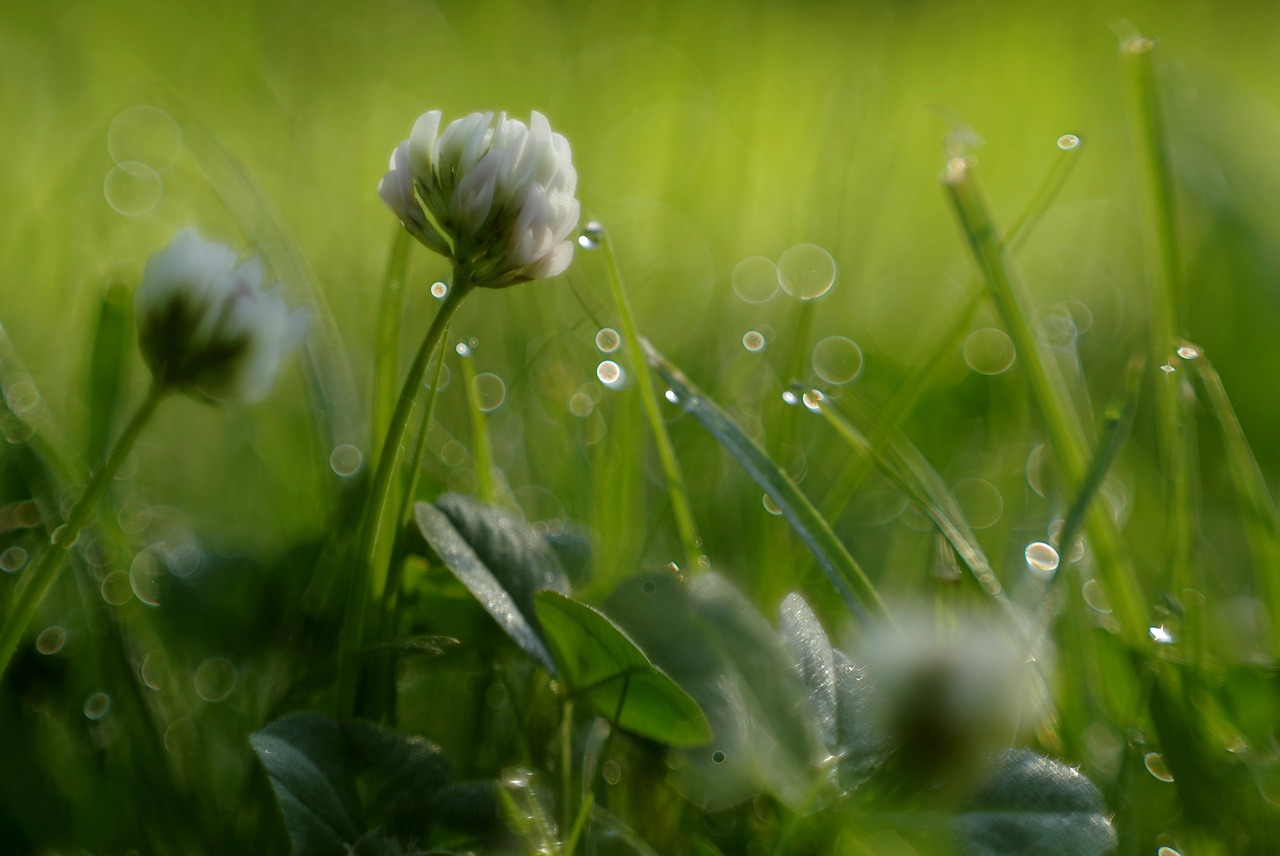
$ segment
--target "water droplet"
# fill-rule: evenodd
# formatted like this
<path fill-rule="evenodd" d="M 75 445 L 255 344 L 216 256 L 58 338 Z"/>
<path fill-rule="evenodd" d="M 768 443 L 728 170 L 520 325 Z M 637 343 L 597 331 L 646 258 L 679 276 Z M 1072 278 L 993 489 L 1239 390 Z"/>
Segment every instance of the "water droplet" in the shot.
<path fill-rule="evenodd" d="M 0 570 L 9 573 L 15 573 L 20 570 L 27 563 L 28 553 L 22 546 L 14 545 L 5 549 L 0 555 Z"/>
<path fill-rule="evenodd" d="M 329 460 L 329 464 L 333 472 L 340 477 L 349 477 L 354 475 L 361 469 L 363 462 L 363 455 L 360 449 L 354 445 L 349 443 L 338 444 L 332 451 Z"/>
<path fill-rule="evenodd" d="M 1174 848 L 1166 845 L 1161 845 L 1157 851 L 1156 856 L 1182 856 L 1181 852 Z"/>
<path fill-rule="evenodd" d="M 234 689 L 237 681 L 237 668 L 228 658 L 218 656 L 204 660 L 196 670 L 193 677 L 193 682 L 196 693 L 202 700 L 212 703 L 226 699 Z"/>
<path fill-rule="evenodd" d="M 100 589 L 104 601 L 113 606 L 121 606 L 133 598 L 133 590 L 129 573 L 122 570 L 116 570 L 108 574 L 103 580 Z"/>
<path fill-rule="evenodd" d="M 602 777 L 607 784 L 611 785 L 615 785 L 619 783 L 622 777 L 622 772 L 621 767 L 615 760 L 609 759 L 603 764 L 601 770 Z"/>
<path fill-rule="evenodd" d="M 1088 606 L 1100 613 L 1109 614 L 1111 610 L 1108 599 L 1100 583 L 1095 579 L 1088 579 L 1082 586 L 1082 597 Z"/>
<path fill-rule="evenodd" d="M 1057 143 L 1058 148 L 1064 151 L 1069 151 L 1079 147 L 1081 140 L 1076 134 L 1064 134 L 1058 138 Z"/>
<path fill-rule="evenodd" d="M 774 297 L 781 285 L 778 267 L 770 259 L 760 256 L 750 256 L 741 260 L 735 265 L 731 278 L 732 287 L 736 295 L 746 303 L 755 304 L 765 303 Z"/>
<path fill-rule="evenodd" d="M 781 398 L 785 404 L 793 406 L 800 403 L 800 397 L 795 390 L 788 389 L 783 391 Z"/>
<path fill-rule="evenodd" d="M 991 482 L 980 478 L 967 478 L 956 483 L 952 489 L 953 495 L 960 506 L 971 528 L 976 529 L 986 529 L 996 524 L 1002 516 L 1004 505 L 1002 493 Z"/>
<path fill-rule="evenodd" d="M 850 339 L 842 336 L 830 336 L 819 341 L 813 349 L 811 356 L 811 364 L 816 375 L 826 383 L 837 384 L 845 384 L 856 378 L 863 367 L 863 355 L 859 346 Z"/>
<path fill-rule="evenodd" d="M 674 389 L 669 388 L 664 392 L 664 397 L 670 404 L 679 404 L 680 402 L 679 396 Z"/>
<path fill-rule="evenodd" d="M 496 374 L 489 372 L 484 372 L 476 375 L 473 379 L 473 389 L 476 405 L 481 412 L 490 412 L 497 409 L 505 401 L 506 389 L 504 381 Z"/>
<path fill-rule="evenodd" d="M 602 224 L 597 221 L 592 220 L 587 223 L 580 234 L 577 242 L 580 247 L 586 250 L 592 250 L 597 248 L 603 239 L 604 230 Z"/>
<path fill-rule="evenodd" d="M 1049 579 L 1059 566 L 1060 558 L 1056 549 L 1050 544 L 1043 542 L 1033 542 L 1024 550 L 1024 557 L 1029 570 L 1035 575 L 1043 579 Z"/>
<path fill-rule="evenodd" d="M 1150 627 L 1148 632 L 1152 640 L 1158 644 L 1166 645 L 1171 644 L 1175 641 L 1173 634 L 1163 625 Z"/>
<path fill-rule="evenodd" d="M 103 719 L 109 713 L 111 705 L 111 700 L 110 696 L 103 692 L 98 692 L 89 696 L 86 700 L 83 707 L 83 713 L 85 717 L 91 720 L 96 721 Z"/>
<path fill-rule="evenodd" d="M 447 283 L 443 281 L 434 281 L 430 287 L 430 294 L 437 299 L 442 299 L 448 294 L 449 288 Z"/>
<path fill-rule="evenodd" d="M 804 406 L 810 411 L 816 413 L 820 412 L 822 402 L 825 401 L 825 395 L 816 389 L 802 393 L 801 400 Z"/>
<path fill-rule="evenodd" d="M 718 749 L 712 752 L 711 758 L 712 762 L 718 765 L 721 765 L 725 763 L 727 759 L 726 753 L 722 750 Z"/>
<path fill-rule="evenodd" d="M 589 416 L 594 409 L 595 403 L 591 396 L 582 392 L 576 392 L 570 397 L 568 405 L 570 412 L 576 416 L 582 418 Z"/>
<path fill-rule="evenodd" d="M 708 555 L 703 554 L 698 557 L 698 566 L 700 570 L 705 571 L 710 570 L 712 566 L 712 563 Z"/>
<path fill-rule="evenodd" d="M 782 514 L 782 510 L 768 494 L 764 494 L 762 497 L 762 502 L 763 506 L 768 513 L 775 516 L 779 516 Z"/>
<path fill-rule="evenodd" d="M 835 283 L 837 267 L 834 259 L 828 251 L 816 244 L 806 243 L 790 247 L 780 256 L 777 267 L 782 288 L 789 294 L 801 300 L 810 300 L 818 298 L 827 293 Z"/>
<path fill-rule="evenodd" d="M 472 354 L 472 347 L 467 341 L 460 341 L 455 345 L 455 350 L 458 355 L 464 357 L 470 357 Z"/>
<path fill-rule="evenodd" d="M 1175 372 L 1176 368 L 1172 365 L 1167 362 L 1159 367 L 1160 371 L 1167 375 L 1169 375 Z"/>
<path fill-rule="evenodd" d="M 57 624 L 43 629 L 37 637 L 36 642 L 36 648 L 39 653 L 45 655 L 52 655 L 62 651 L 67 639 L 67 630 Z"/>
<path fill-rule="evenodd" d="M 606 327 L 599 330 L 595 336 L 595 343 L 597 348 L 603 353 L 613 353 L 619 348 L 621 340 L 617 331 L 611 328 Z"/>
<path fill-rule="evenodd" d="M 1016 353 L 1012 340 L 1004 331 L 997 328 L 983 328 L 970 333 L 963 346 L 963 357 L 970 369 L 980 374 L 989 375 L 998 375 L 1008 370 L 1015 360 Z"/>
<path fill-rule="evenodd" d="M 107 203 L 116 211 L 124 216 L 137 217 L 145 215 L 157 206 L 163 193 L 163 183 L 161 177 L 150 165 L 137 161 L 126 161 L 113 167 L 104 178 L 103 191 Z"/>
<path fill-rule="evenodd" d="M 621 368 L 617 363 L 611 360 L 604 360 L 597 367 L 596 374 L 599 380 L 608 386 L 613 386 L 620 383 L 623 375 Z"/>
<path fill-rule="evenodd" d="M 112 120 L 107 133 L 107 148 L 112 160 L 118 164 L 133 161 L 148 165 L 158 172 L 163 172 L 175 163 L 183 146 L 182 132 L 174 119 L 165 111 L 151 105 L 135 105 L 122 111 Z"/>
<path fill-rule="evenodd" d="M 1199 352 L 1195 347 L 1185 345 L 1178 348 L 1176 352 L 1179 357 L 1185 360 L 1193 360 L 1199 356 Z"/>
<path fill-rule="evenodd" d="M 1144 757 L 1144 765 L 1148 772 L 1155 778 L 1164 782 L 1171 783 L 1174 781 L 1174 777 L 1168 768 L 1164 758 L 1160 753 L 1154 752 L 1149 752 Z"/>
<path fill-rule="evenodd" d="M 759 352 L 765 347 L 766 343 L 765 337 L 758 331 L 754 330 L 749 330 L 743 335 L 742 340 L 743 347 L 750 352 Z"/>
<path fill-rule="evenodd" d="M 55 528 L 50 537 L 50 543 L 56 545 L 60 545 L 68 550 L 72 549 L 79 539 L 79 533 L 71 531 L 66 523 Z"/>
<path fill-rule="evenodd" d="M 1026 463 L 1026 476 L 1028 484 L 1036 494 L 1042 497 L 1046 496 L 1046 489 L 1044 483 L 1044 460 L 1046 449 L 1044 444 L 1039 444 L 1032 449 L 1028 456 Z"/>

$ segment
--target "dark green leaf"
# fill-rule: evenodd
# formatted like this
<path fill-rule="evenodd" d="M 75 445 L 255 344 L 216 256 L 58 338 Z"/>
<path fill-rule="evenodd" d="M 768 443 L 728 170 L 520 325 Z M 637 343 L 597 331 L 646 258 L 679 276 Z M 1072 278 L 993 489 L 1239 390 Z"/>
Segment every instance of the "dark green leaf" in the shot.
<path fill-rule="evenodd" d="M 799 805 L 811 791 L 817 760 L 822 754 L 808 707 L 805 689 L 777 635 L 752 604 L 716 573 L 702 573 L 686 584 L 670 575 L 645 575 L 626 581 L 608 600 L 609 615 L 647 652 L 652 662 L 678 682 L 702 708 L 715 736 L 707 746 L 683 751 L 674 774 L 678 787 L 694 802 L 714 809 L 725 807 L 767 790 L 791 805 Z"/>
<path fill-rule="evenodd" d="M 250 736 L 251 745 L 266 770 L 279 804 L 295 853 L 299 856 L 346 856 L 363 832 L 363 816 L 353 778 L 346 774 L 345 748 L 341 725 L 328 718 L 317 714 L 299 714 L 276 721 Z"/>
<path fill-rule="evenodd" d="M 674 746 L 695 746 L 709 742 L 713 735 L 706 719 L 696 702 L 667 675 L 657 668 L 624 632 L 599 611 L 555 592 L 543 591 L 536 596 L 536 609 L 561 676 L 574 696 L 584 701 L 598 714 L 616 722 L 621 729 Z"/>
<path fill-rule="evenodd" d="M 1020 856 L 1033 853 L 1042 856 L 1097 856 L 1111 851 L 1116 846 L 1116 833 L 1105 811 L 1099 790 L 1085 776 L 1073 768 L 1027 750 L 1010 750 L 999 759 L 995 770 L 956 822 L 961 852 L 975 856 Z"/>
<path fill-rule="evenodd" d="M 434 506 L 420 501 L 414 506 L 416 526 L 431 549 L 503 629 L 520 647 L 554 673 L 554 663 L 546 647 L 533 605 L 534 593 L 545 588 L 567 594 L 568 582 L 556 555 L 531 526 L 506 512 L 458 495 L 446 495 Z"/>

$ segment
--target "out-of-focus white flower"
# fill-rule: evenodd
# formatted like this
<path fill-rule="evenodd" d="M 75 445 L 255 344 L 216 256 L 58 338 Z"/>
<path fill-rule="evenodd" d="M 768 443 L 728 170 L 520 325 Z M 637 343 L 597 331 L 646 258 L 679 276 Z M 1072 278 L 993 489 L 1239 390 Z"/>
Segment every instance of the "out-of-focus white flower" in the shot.
<path fill-rule="evenodd" d="M 221 243 L 205 240 L 193 229 L 182 230 L 168 246 L 148 259 L 135 299 L 139 345 L 157 383 L 209 401 L 256 401 L 268 393 L 281 362 L 300 342 L 308 321 L 305 310 L 289 310 L 276 290 L 263 291 L 263 267 L 256 257 L 240 264 L 236 253 Z"/>
<path fill-rule="evenodd" d="M 552 131 L 544 115 L 533 111 L 529 125 L 501 114 L 474 113 L 452 122 L 441 131 L 441 111 L 431 111 L 418 118 L 409 137 L 392 152 L 389 171 L 379 183 L 378 194 L 411 234 L 431 249 L 449 257 L 476 286 L 499 288 L 563 273 L 572 259 L 573 243 L 570 237 L 578 222 L 581 207 L 575 195 L 577 176 L 566 137 Z"/>

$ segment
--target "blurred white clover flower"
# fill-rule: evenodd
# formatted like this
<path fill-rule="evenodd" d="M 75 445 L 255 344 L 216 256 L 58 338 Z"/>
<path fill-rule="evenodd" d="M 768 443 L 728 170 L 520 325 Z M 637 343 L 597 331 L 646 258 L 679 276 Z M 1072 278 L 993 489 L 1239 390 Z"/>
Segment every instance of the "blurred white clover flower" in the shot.
<path fill-rule="evenodd" d="M 256 257 L 240 265 L 236 252 L 223 244 L 203 239 L 194 228 L 180 231 L 169 245 L 149 259 L 134 298 L 140 348 L 158 386 L 181 390 L 199 399 L 214 402 L 252 402 L 267 396 L 282 360 L 299 344 L 307 326 L 306 310 L 289 310 L 276 290 L 263 291 L 263 266 Z"/>
<path fill-rule="evenodd" d="M 440 131 L 441 111 L 429 111 L 417 119 L 410 136 L 391 153 L 390 170 L 379 183 L 378 194 L 414 237 L 431 249 L 452 259 L 459 273 L 480 287 L 499 288 L 560 274 L 568 267 L 574 251 L 571 236 L 579 220 L 580 204 L 576 197 L 577 176 L 566 137 L 552 132 L 546 117 L 533 111 L 529 125 L 501 114 L 473 113 L 455 121 Z"/>

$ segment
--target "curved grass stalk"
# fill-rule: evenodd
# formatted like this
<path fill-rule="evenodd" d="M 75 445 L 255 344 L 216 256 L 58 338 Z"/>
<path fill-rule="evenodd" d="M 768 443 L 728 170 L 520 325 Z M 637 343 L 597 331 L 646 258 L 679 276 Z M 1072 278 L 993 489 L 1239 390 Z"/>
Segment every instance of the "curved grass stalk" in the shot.
<path fill-rule="evenodd" d="M 603 250 L 611 288 L 618 311 L 629 356 L 635 372 L 639 395 L 648 421 L 664 472 L 677 528 L 685 553 L 689 572 L 695 573 L 703 568 L 707 562 L 697 530 L 680 465 L 661 414 L 650 376 L 646 370 L 647 360 L 629 298 L 626 293 L 608 232 L 603 232 L 600 245 Z"/>
<path fill-rule="evenodd" d="M 396 223 L 396 230 L 383 279 L 375 344 L 375 358 L 373 392 L 371 412 L 371 431 L 373 440 L 385 436 L 393 411 L 396 389 L 403 297 L 412 238 L 406 229 Z"/>

